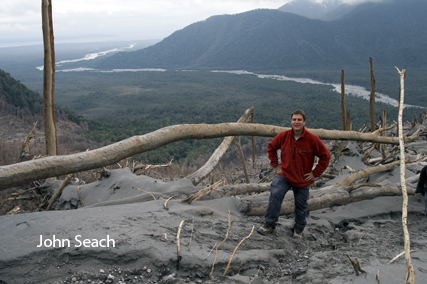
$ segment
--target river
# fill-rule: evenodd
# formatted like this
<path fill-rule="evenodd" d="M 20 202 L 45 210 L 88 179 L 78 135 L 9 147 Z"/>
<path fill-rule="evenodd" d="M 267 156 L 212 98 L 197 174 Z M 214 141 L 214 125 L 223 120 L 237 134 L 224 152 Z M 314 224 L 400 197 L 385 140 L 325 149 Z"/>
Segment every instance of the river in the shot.
<path fill-rule="evenodd" d="M 212 70 L 212 72 L 219 72 L 243 75 L 253 75 L 263 79 L 270 79 L 284 81 L 292 81 L 300 83 L 310 84 L 329 85 L 333 87 L 335 92 L 341 93 L 341 84 L 329 83 L 325 83 L 307 78 L 296 78 L 279 75 L 268 75 L 258 74 L 243 70 L 234 70 L 230 71 L 220 70 Z M 115 69 L 104 71 L 90 68 L 78 67 L 80 68 L 66 69 L 61 69 L 57 68 L 55 72 L 81 72 L 86 71 L 110 73 L 117 72 L 162 72 L 167 71 L 166 69 L 154 68 L 128 69 Z M 61 61 L 56 63 L 56 67 L 64 67 L 65 64 L 83 61 L 92 60 L 101 56 L 103 56 L 109 53 L 123 51 L 134 48 L 136 45 L 132 45 L 125 47 L 112 49 L 95 53 L 91 53 L 86 55 L 82 58 Z M 370 100 L 370 91 L 366 90 L 366 88 L 359 86 L 345 84 L 345 91 L 346 94 L 361 98 L 366 100 Z M 398 107 L 398 101 L 388 96 L 388 95 L 377 92 L 375 94 L 375 101 L 394 106 L 394 107 Z M 419 106 L 405 104 L 404 107 L 409 107 L 424 108 Z M 43 66 L 41 66 L 36 68 L 43 71 Z"/>

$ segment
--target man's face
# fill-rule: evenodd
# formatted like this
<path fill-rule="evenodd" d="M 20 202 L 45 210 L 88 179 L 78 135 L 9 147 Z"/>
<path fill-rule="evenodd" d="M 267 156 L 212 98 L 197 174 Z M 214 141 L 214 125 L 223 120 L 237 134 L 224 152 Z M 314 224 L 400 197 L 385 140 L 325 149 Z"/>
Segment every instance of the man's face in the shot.
<path fill-rule="evenodd" d="M 294 114 L 291 119 L 291 124 L 294 131 L 302 131 L 305 125 L 305 122 L 302 115 L 298 114 Z"/>

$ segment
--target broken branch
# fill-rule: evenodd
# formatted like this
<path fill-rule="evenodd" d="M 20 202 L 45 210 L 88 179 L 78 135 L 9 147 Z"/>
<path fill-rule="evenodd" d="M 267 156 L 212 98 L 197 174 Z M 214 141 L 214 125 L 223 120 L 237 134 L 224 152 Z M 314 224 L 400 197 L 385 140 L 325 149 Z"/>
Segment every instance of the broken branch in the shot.
<path fill-rule="evenodd" d="M 69 174 L 64 180 L 60 187 L 59 188 L 55 193 L 47 208 L 46 207 L 46 211 L 49 211 L 53 205 L 55 201 L 59 198 L 62 193 L 63 189 L 67 186 L 71 179 L 73 175 L 74 174 Z"/>
<path fill-rule="evenodd" d="M 366 273 L 367 273 L 367 272 L 361 269 L 358 259 L 356 257 L 355 261 L 352 260 L 348 254 L 346 254 L 353 266 L 357 276 L 359 276 L 359 272 Z"/>
<path fill-rule="evenodd" d="M 152 196 L 154 200 L 156 200 L 155 196 L 149 192 L 146 191 L 139 188 L 137 188 L 138 190 L 146 193 Z"/>
<path fill-rule="evenodd" d="M 167 210 L 169 209 L 167 206 L 168 201 L 175 197 L 177 195 L 174 195 L 170 197 L 164 202 L 163 208 Z"/>
<path fill-rule="evenodd" d="M 403 252 L 394 257 L 393 259 L 388 262 L 388 264 L 391 264 L 392 263 L 400 257 L 405 254 L 405 251 L 403 251 Z M 418 250 L 416 250 L 412 250 L 409 252 L 414 252 Z"/>
<path fill-rule="evenodd" d="M 230 258 L 226 268 L 223 274 L 223 276 L 225 276 L 228 270 L 231 263 L 231 261 L 233 258 L 238 248 L 243 242 L 244 241 L 249 238 L 252 234 L 254 230 L 254 227 L 256 226 L 253 226 L 251 231 L 249 235 L 240 241 L 239 243 L 234 250 Z"/>
<path fill-rule="evenodd" d="M 211 274 L 210 272 L 209 279 L 212 279 L 212 275 L 214 270 L 214 266 L 218 255 L 218 247 L 225 242 L 228 237 L 229 232 L 231 224 L 230 213 L 230 211 L 228 211 L 228 227 L 225 238 L 224 239 L 216 248 L 216 253 L 214 261 L 212 265 Z"/>
<path fill-rule="evenodd" d="M 204 189 L 203 189 L 196 193 L 183 200 L 182 202 L 187 202 L 190 204 L 194 201 L 198 200 L 199 199 L 203 196 L 215 189 L 219 187 L 223 182 L 222 180 L 221 180 L 216 183 Z"/>
<path fill-rule="evenodd" d="M 179 270 L 179 265 L 180 261 L 182 258 L 180 251 L 180 235 L 183 223 L 184 223 L 184 220 L 182 220 L 178 228 L 177 237 L 176 236 L 177 248 L 177 270 Z"/>

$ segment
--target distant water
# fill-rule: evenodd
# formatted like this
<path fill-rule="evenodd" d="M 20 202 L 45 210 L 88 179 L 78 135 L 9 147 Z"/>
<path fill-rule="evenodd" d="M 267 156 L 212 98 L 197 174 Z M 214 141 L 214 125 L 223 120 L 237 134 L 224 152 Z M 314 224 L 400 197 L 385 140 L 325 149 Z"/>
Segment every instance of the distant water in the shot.
<path fill-rule="evenodd" d="M 332 86 L 336 92 L 341 93 L 341 84 L 326 83 L 306 78 L 293 78 L 281 75 L 263 75 L 257 74 L 243 70 L 234 70 L 230 71 L 218 70 L 212 70 L 212 72 L 216 72 L 229 73 L 243 75 L 253 75 L 263 79 L 271 79 L 283 81 L 292 81 L 300 83 L 327 85 Z M 108 73 L 121 72 L 162 72 L 167 71 L 166 69 L 154 68 L 128 69 L 115 69 L 108 71 L 102 71 L 97 69 L 80 67 L 79 68 L 67 69 L 57 69 L 56 72 L 80 72 L 87 71 Z M 87 54 L 82 58 L 61 61 L 56 63 L 56 66 L 60 67 L 68 63 L 73 63 L 81 61 L 93 60 L 98 57 L 103 56 L 109 53 L 123 51 L 134 48 L 134 43 L 128 47 L 110 49 L 110 50 Z M 363 87 L 354 85 L 349 85 L 345 84 L 345 93 L 357 97 L 367 100 L 370 100 L 370 92 Z M 394 106 L 394 107 L 398 107 L 398 101 L 388 96 L 388 95 L 376 92 L 376 96 L 375 101 Z M 409 107 L 424 108 L 419 106 L 405 104 L 404 107 Z M 43 66 L 41 66 L 36 68 L 43 71 Z M 189 70 L 180 70 L 184 72 Z"/>
<path fill-rule="evenodd" d="M 125 51 L 129 49 L 135 48 L 135 44 L 131 44 L 130 46 L 126 47 L 110 49 L 110 50 L 87 54 L 82 58 L 67 60 L 56 62 L 56 66 L 61 66 L 64 64 L 69 63 L 73 63 L 77 62 L 82 61 L 92 60 L 105 55 L 109 53 L 116 52 Z M 77 71 L 85 71 L 92 70 L 94 69 L 88 68 L 77 68 L 72 70 Z M 43 71 L 44 67 L 44 66 L 35 67 L 38 69 Z M 67 72 L 71 70 L 69 70 L 57 70 Z"/>
<path fill-rule="evenodd" d="M 77 68 L 69 69 L 56 70 L 56 72 L 73 72 L 90 71 L 104 73 L 126 72 L 140 72 L 144 71 L 151 72 L 162 72 L 167 71 L 166 69 L 162 69 L 158 68 L 159 69 L 151 68 L 131 69 L 113 69 L 109 71 L 95 69 L 91 68 L 86 68 L 81 67 Z"/>
<path fill-rule="evenodd" d="M 217 70 L 211 72 L 222 72 L 235 74 L 254 75 L 260 78 L 280 80 L 281 81 L 295 81 L 295 82 L 312 84 L 327 85 L 333 86 L 335 92 L 341 93 L 341 84 L 325 83 L 318 81 L 306 78 L 293 78 L 281 75 L 262 75 L 242 70 L 226 71 L 218 70 Z M 368 100 L 370 100 L 370 92 L 363 87 L 354 85 L 349 85 L 345 84 L 345 93 L 350 95 Z M 388 95 L 377 92 L 375 92 L 375 102 L 382 102 L 386 104 L 398 107 L 398 101 L 388 96 Z M 424 108 L 419 106 L 405 104 L 404 107 L 409 107 Z"/>

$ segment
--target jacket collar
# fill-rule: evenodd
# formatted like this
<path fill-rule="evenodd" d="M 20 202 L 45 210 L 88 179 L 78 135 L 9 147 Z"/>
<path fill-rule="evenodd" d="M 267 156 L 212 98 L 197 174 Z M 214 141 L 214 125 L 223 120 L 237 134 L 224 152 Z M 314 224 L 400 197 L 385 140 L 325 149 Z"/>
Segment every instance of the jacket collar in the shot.
<path fill-rule="evenodd" d="M 299 135 L 299 138 L 305 137 L 304 136 L 306 132 L 306 128 L 304 127 L 303 126 L 303 131 L 300 137 Z M 294 137 L 295 137 L 294 133 L 292 128 L 291 127 L 290 132 Z"/>

